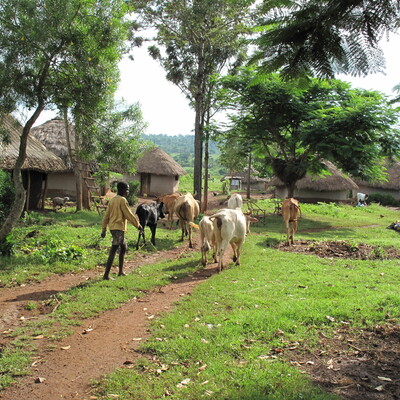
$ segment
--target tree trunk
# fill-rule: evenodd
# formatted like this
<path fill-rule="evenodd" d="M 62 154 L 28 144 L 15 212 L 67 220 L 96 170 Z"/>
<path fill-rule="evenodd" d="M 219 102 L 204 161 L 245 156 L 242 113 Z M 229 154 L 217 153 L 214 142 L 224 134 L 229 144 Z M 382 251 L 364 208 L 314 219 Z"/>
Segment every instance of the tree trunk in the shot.
<path fill-rule="evenodd" d="M 208 202 L 208 186 L 209 156 L 209 133 L 206 133 L 205 141 L 204 156 L 204 201 L 202 209 L 203 213 L 207 210 Z"/>
<path fill-rule="evenodd" d="M 25 190 L 23 185 L 22 174 L 22 167 L 26 158 L 27 141 L 29 136 L 30 130 L 44 108 L 44 103 L 39 101 L 39 104 L 35 111 L 29 120 L 28 120 L 23 128 L 20 140 L 19 152 L 13 171 L 13 180 L 15 193 L 15 197 L 9 213 L 3 225 L 0 230 L 0 242 L 2 242 L 6 236 L 10 233 L 23 212 L 26 198 Z"/>
<path fill-rule="evenodd" d="M 195 108 L 195 133 L 194 156 L 194 190 L 197 199 L 201 202 L 202 196 L 202 140 L 204 121 L 204 111 L 205 89 L 205 81 L 206 77 L 205 72 L 205 66 L 204 43 L 199 50 L 198 59 L 198 66 L 196 83 Z"/>
<path fill-rule="evenodd" d="M 68 111 L 67 107 L 63 107 L 63 112 L 64 122 L 66 134 L 66 139 L 68 150 L 69 157 L 72 165 L 75 178 L 76 192 L 76 211 L 82 210 L 82 180 L 80 170 L 77 161 L 76 157 L 78 145 L 77 142 L 77 137 L 75 137 L 75 150 L 72 149 L 70 133 L 69 129 L 68 116 Z"/>
<path fill-rule="evenodd" d="M 251 198 L 250 193 L 250 186 L 251 168 L 251 152 L 250 150 L 249 155 L 248 169 L 248 173 L 247 180 L 248 178 L 247 187 L 247 199 L 249 199 Z"/>
<path fill-rule="evenodd" d="M 292 182 L 288 184 L 287 185 L 287 189 L 288 191 L 287 198 L 292 198 L 294 197 L 294 193 L 295 187 L 296 182 Z"/>

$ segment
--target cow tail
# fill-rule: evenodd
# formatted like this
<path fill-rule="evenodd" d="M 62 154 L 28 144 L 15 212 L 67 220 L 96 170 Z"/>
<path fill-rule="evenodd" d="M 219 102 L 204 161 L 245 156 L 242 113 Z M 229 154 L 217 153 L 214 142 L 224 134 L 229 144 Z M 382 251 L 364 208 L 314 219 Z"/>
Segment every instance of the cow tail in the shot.
<path fill-rule="evenodd" d="M 200 229 L 199 225 L 192 222 L 189 222 L 189 225 L 194 228 L 199 230 Z"/>

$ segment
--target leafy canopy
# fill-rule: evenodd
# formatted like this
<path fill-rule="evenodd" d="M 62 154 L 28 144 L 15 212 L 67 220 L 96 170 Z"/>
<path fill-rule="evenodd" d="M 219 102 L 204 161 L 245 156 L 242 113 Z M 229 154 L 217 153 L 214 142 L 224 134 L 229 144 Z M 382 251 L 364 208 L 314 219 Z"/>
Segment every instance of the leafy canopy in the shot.
<path fill-rule="evenodd" d="M 296 81 L 284 82 L 277 73 L 261 79 L 253 69 L 243 69 L 238 75 L 221 78 L 222 88 L 220 92 L 222 106 L 235 110 L 230 116 L 232 126 L 226 132 L 227 137 L 236 136 L 258 148 L 271 162 L 275 174 L 288 186 L 292 186 L 308 172 L 320 172 L 324 167 L 322 163 L 323 159 L 330 160 L 343 170 L 355 176 L 368 180 L 382 176 L 379 164 L 382 157 L 399 155 L 400 149 L 400 133 L 396 126 L 399 110 L 392 107 L 384 95 L 378 92 L 350 88 L 349 84 L 338 80 L 324 81 L 312 79 L 308 86 L 299 86 Z"/>
<path fill-rule="evenodd" d="M 399 12 L 399 0 L 306 0 L 302 1 L 282 0 L 271 1 L 264 0 L 262 8 L 263 18 L 260 19 L 260 35 L 256 42 L 259 49 L 256 59 L 261 60 L 264 69 L 270 72 L 280 69 L 285 77 L 292 77 L 303 75 L 312 75 L 331 79 L 337 72 L 341 72 L 354 75 L 365 75 L 372 72 L 382 72 L 384 65 L 383 54 L 379 46 L 379 42 L 385 34 L 398 28 Z"/>

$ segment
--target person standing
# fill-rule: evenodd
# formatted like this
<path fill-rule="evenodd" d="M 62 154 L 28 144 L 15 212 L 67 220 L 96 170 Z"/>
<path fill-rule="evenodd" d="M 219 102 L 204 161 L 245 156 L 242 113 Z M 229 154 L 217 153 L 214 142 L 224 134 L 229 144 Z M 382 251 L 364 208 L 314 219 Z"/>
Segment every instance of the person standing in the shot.
<path fill-rule="evenodd" d="M 368 194 L 361 193 L 357 193 L 357 205 L 360 206 L 365 206 L 367 205 L 366 201 L 368 198 Z"/>
<path fill-rule="evenodd" d="M 123 270 L 124 264 L 124 259 L 127 248 L 127 245 L 125 239 L 125 233 L 127 229 L 127 222 L 129 221 L 132 225 L 141 230 L 142 228 L 137 218 L 130 209 L 126 197 L 129 192 L 129 186 L 127 183 L 120 181 L 117 185 L 117 195 L 110 200 L 102 222 L 102 230 L 101 237 L 104 238 L 108 227 L 112 236 L 112 244 L 110 249 L 103 279 L 108 280 L 110 279 L 109 274 L 117 251 L 119 248 L 119 269 L 118 276 L 124 276 L 125 274 Z"/>

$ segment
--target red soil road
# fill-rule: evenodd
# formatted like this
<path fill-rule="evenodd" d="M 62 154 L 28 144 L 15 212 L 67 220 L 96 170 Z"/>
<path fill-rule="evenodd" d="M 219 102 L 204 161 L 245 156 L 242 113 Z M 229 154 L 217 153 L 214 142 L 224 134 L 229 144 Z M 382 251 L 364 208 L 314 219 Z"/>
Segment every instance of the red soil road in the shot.
<path fill-rule="evenodd" d="M 149 293 L 141 299 L 134 299 L 115 310 L 106 312 L 97 317 L 83 321 L 84 325 L 76 329 L 72 335 L 55 344 L 56 350 L 49 350 L 49 343 L 45 338 L 34 341 L 38 348 L 38 355 L 29 375 L 19 379 L 16 384 L 0 392 L 0 400 L 21 400 L 90 399 L 91 381 L 111 372 L 125 363 L 134 361 L 140 354 L 136 352 L 141 342 L 149 336 L 150 321 L 162 313 L 170 311 L 179 299 L 190 294 L 194 287 L 217 271 L 216 264 L 212 264 L 187 277 Z M 22 323 L 21 316 L 28 315 L 24 307 L 31 300 L 46 300 L 51 295 L 62 291 L 103 273 L 103 269 L 95 271 L 88 271 L 82 274 L 51 277 L 40 283 L 0 291 L 0 332 L 5 332 L 9 329 L 14 329 Z M 161 259 L 180 257 L 183 252 L 192 251 L 185 243 L 183 247 L 150 255 L 142 259 L 127 263 L 127 273 L 136 266 L 156 262 Z M 5 342 L 6 335 L 0 333 L 0 345 Z M 44 378 L 43 383 L 37 383 L 38 378 Z"/>

